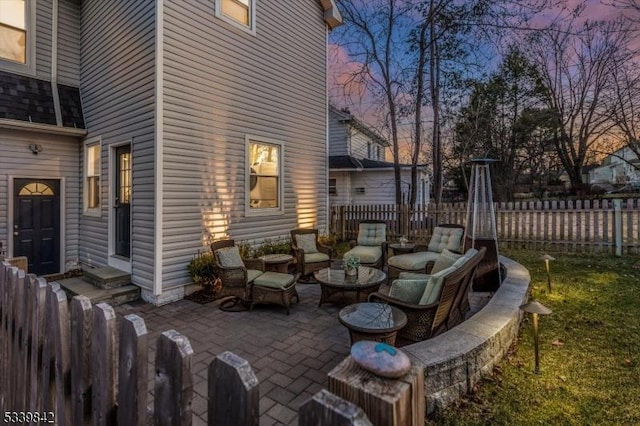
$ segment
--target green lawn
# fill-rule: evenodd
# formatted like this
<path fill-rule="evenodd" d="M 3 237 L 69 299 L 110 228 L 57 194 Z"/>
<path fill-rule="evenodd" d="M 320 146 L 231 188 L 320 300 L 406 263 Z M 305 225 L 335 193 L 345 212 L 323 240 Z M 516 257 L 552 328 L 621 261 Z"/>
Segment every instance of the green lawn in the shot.
<path fill-rule="evenodd" d="M 541 252 L 512 251 L 504 254 L 528 267 L 531 275 L 533 296 L 554 312 L 540 319 L 540 333 L 541 374 L 534 374 L 534 355 L 531 322 L 528 317 L 523 321 L 519 336 L 510 353 L 496 368 L 492 377 L 482 382 L 471 395 L 456 406 L 439 413 L 429 424 L 456 425 L 604 425 L 640 425 L 640 270 L 632 267 L 640 261 L 640 256 L 618 258 L 607 255 L 576 255 L 554 254 L 557 260 L 551 263 L 552 293 L 548 294 L 543 261 L 539 260 Z"/>

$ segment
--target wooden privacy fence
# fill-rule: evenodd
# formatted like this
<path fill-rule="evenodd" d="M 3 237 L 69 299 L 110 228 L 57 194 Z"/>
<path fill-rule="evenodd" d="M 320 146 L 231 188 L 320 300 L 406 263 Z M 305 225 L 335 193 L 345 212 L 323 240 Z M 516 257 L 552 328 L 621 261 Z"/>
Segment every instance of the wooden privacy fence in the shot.
<path fill-rule="evenodd" d="M 148 402 L 148 333 L 143 319 L 136 315 L 127 315 L 119 319 L 110 305 L 102 303 L 93 306 L 85 296 L 75 296 L 70 302 L 58 283 L 47 283 L 45 279 L 24 272 L 0 259 L 0 406 L 3 422 L 8 424 L 109 425 L 192 425 L 193 373 L 191 369 L 193 353 L 189 340 L 174 330 L 164 331 L 157 339 L 154 365 L 153 402 Z M 424 423 L 424 403 L 423 382 L 418 380 L 413 387 L 406 387 L 392 399 L 384 393 L 387 387 L 378 385 L 341 396 L 354 399 L 365 407 L 365 411 L 354 404 L 325 390 L 319 392 L 299 408 L 299 425 L 418 425 Z M 208 368 L 208 425 L 259 425 L 259 398 L 258 381 L 247 361 L 230 352 L 224 352 L 213 359 Z M 413 366 L 413 377 L 423 377 L 423 369 Z M 377 380 L 360 373 L 365 384 Z M 407 413 L 415 420 L 407 424 Z M 404 418 L 396 417 L 398 412 L 405 413 Z"/>
<path fill-rule="evenodd" d="M 640 253 L 640 199 L 610 200 L 573 200 L 495 203 L 498 240 L 500 247 L 572 252 L 623 253 Z M 467 203 L 444 203 L 437 206 L 431 202 L 428 206 L 388 205 L 367 205 L 335 206 L 331 208 L 330 231 L 343 240 L 356 239 L 360 220 L 384 220 L 388 224 L 390 240 L 397 240 L 403 235 L 416 242 L 427 242 L 435 225 L 445 223 L 466 224 Z"/>

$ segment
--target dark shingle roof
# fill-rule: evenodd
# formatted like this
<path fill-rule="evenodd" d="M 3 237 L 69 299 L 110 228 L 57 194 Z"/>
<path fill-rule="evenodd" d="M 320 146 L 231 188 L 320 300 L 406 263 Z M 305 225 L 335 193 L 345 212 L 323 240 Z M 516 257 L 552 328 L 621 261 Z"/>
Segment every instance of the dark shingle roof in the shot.
<path fill-rule="evenodd" d="M 354 157 L 346 155 L 339 156 L 329 156 L 329 168 L 332 169 L 383 169 L 391 169 L 395 166 L 393 162 L 388 162 L 365 159 L 358 159 Z M 408 168 L 412 165 L 400 164 L 401 168 Z M 419 165 L 418 167 L 423 167 L 423 165 Z"/>
<path fill-rule="evenodd" d="M 42 124 L 56 125 L 56 117 L 51 83 L 46 81 L 26 76 L 0 71 L 0 118 L 10 119 Z M 58 90 L 61 107 L 63 127 L 85 128 L 83 117 L 79 89 L 69 86 L 59 85 Z"/>

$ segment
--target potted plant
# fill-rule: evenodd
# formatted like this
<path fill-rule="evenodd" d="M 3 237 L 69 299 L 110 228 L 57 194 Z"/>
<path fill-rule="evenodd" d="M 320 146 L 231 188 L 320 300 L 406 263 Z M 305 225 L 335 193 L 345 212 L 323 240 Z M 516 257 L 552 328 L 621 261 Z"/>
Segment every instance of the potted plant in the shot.
<path fill-rule="evenodd" d="M 343 261 L 342 265 L 345 271 L 345 275 L 350 276 L 357 276 L 358 270 L 359 265 L 360 267 L 360 259 L 358 256 L 351 254 L 347 254 L 343 257 Z"/>
<path fill-rule="evenodd" d="M 216 278 L 215 274 L 213 253 L 209 251 L 202 252 L 199 250 L 197 254 L 192 259 L 187 266 L 188 272 L 193 282 L 203 287 L 203 290 L 207 293 L 211 294 L 215 292 L 215 286 Z"/>

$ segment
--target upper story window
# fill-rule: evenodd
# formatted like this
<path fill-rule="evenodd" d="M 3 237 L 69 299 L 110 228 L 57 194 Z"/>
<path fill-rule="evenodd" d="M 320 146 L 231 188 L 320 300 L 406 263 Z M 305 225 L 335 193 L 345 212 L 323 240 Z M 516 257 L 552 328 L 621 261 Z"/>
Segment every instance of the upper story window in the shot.
<path fill-rule="evenodd" d="M 253 33 L 255 32 L 255 6 L 256 0 L 216 0 L 215 7 L 216 15 L 222 19 L 238 27 Z"/>
<path fill-rule="evenodd" d="M 0 67 L 12 71 L 33 73 L 34 67 L 32 58 L 35 46 L 34 39 L 34 35 L 35 31 L 31 31 L 34 18 L 29 0 L 0 0 Z"/>
<path fill-rule="evenodd" d="M 248 176 L 247 206 L 246 211 L 248 215 L 255 214 L 261 215 L 268 214 L 279 214 L 284 211 L 282 199 L 283 187 L 283 176 L 282 161 L 284 148 L 281 142 L 259 138 L 246 136 L 248 157 L 247 168 Z"/>

